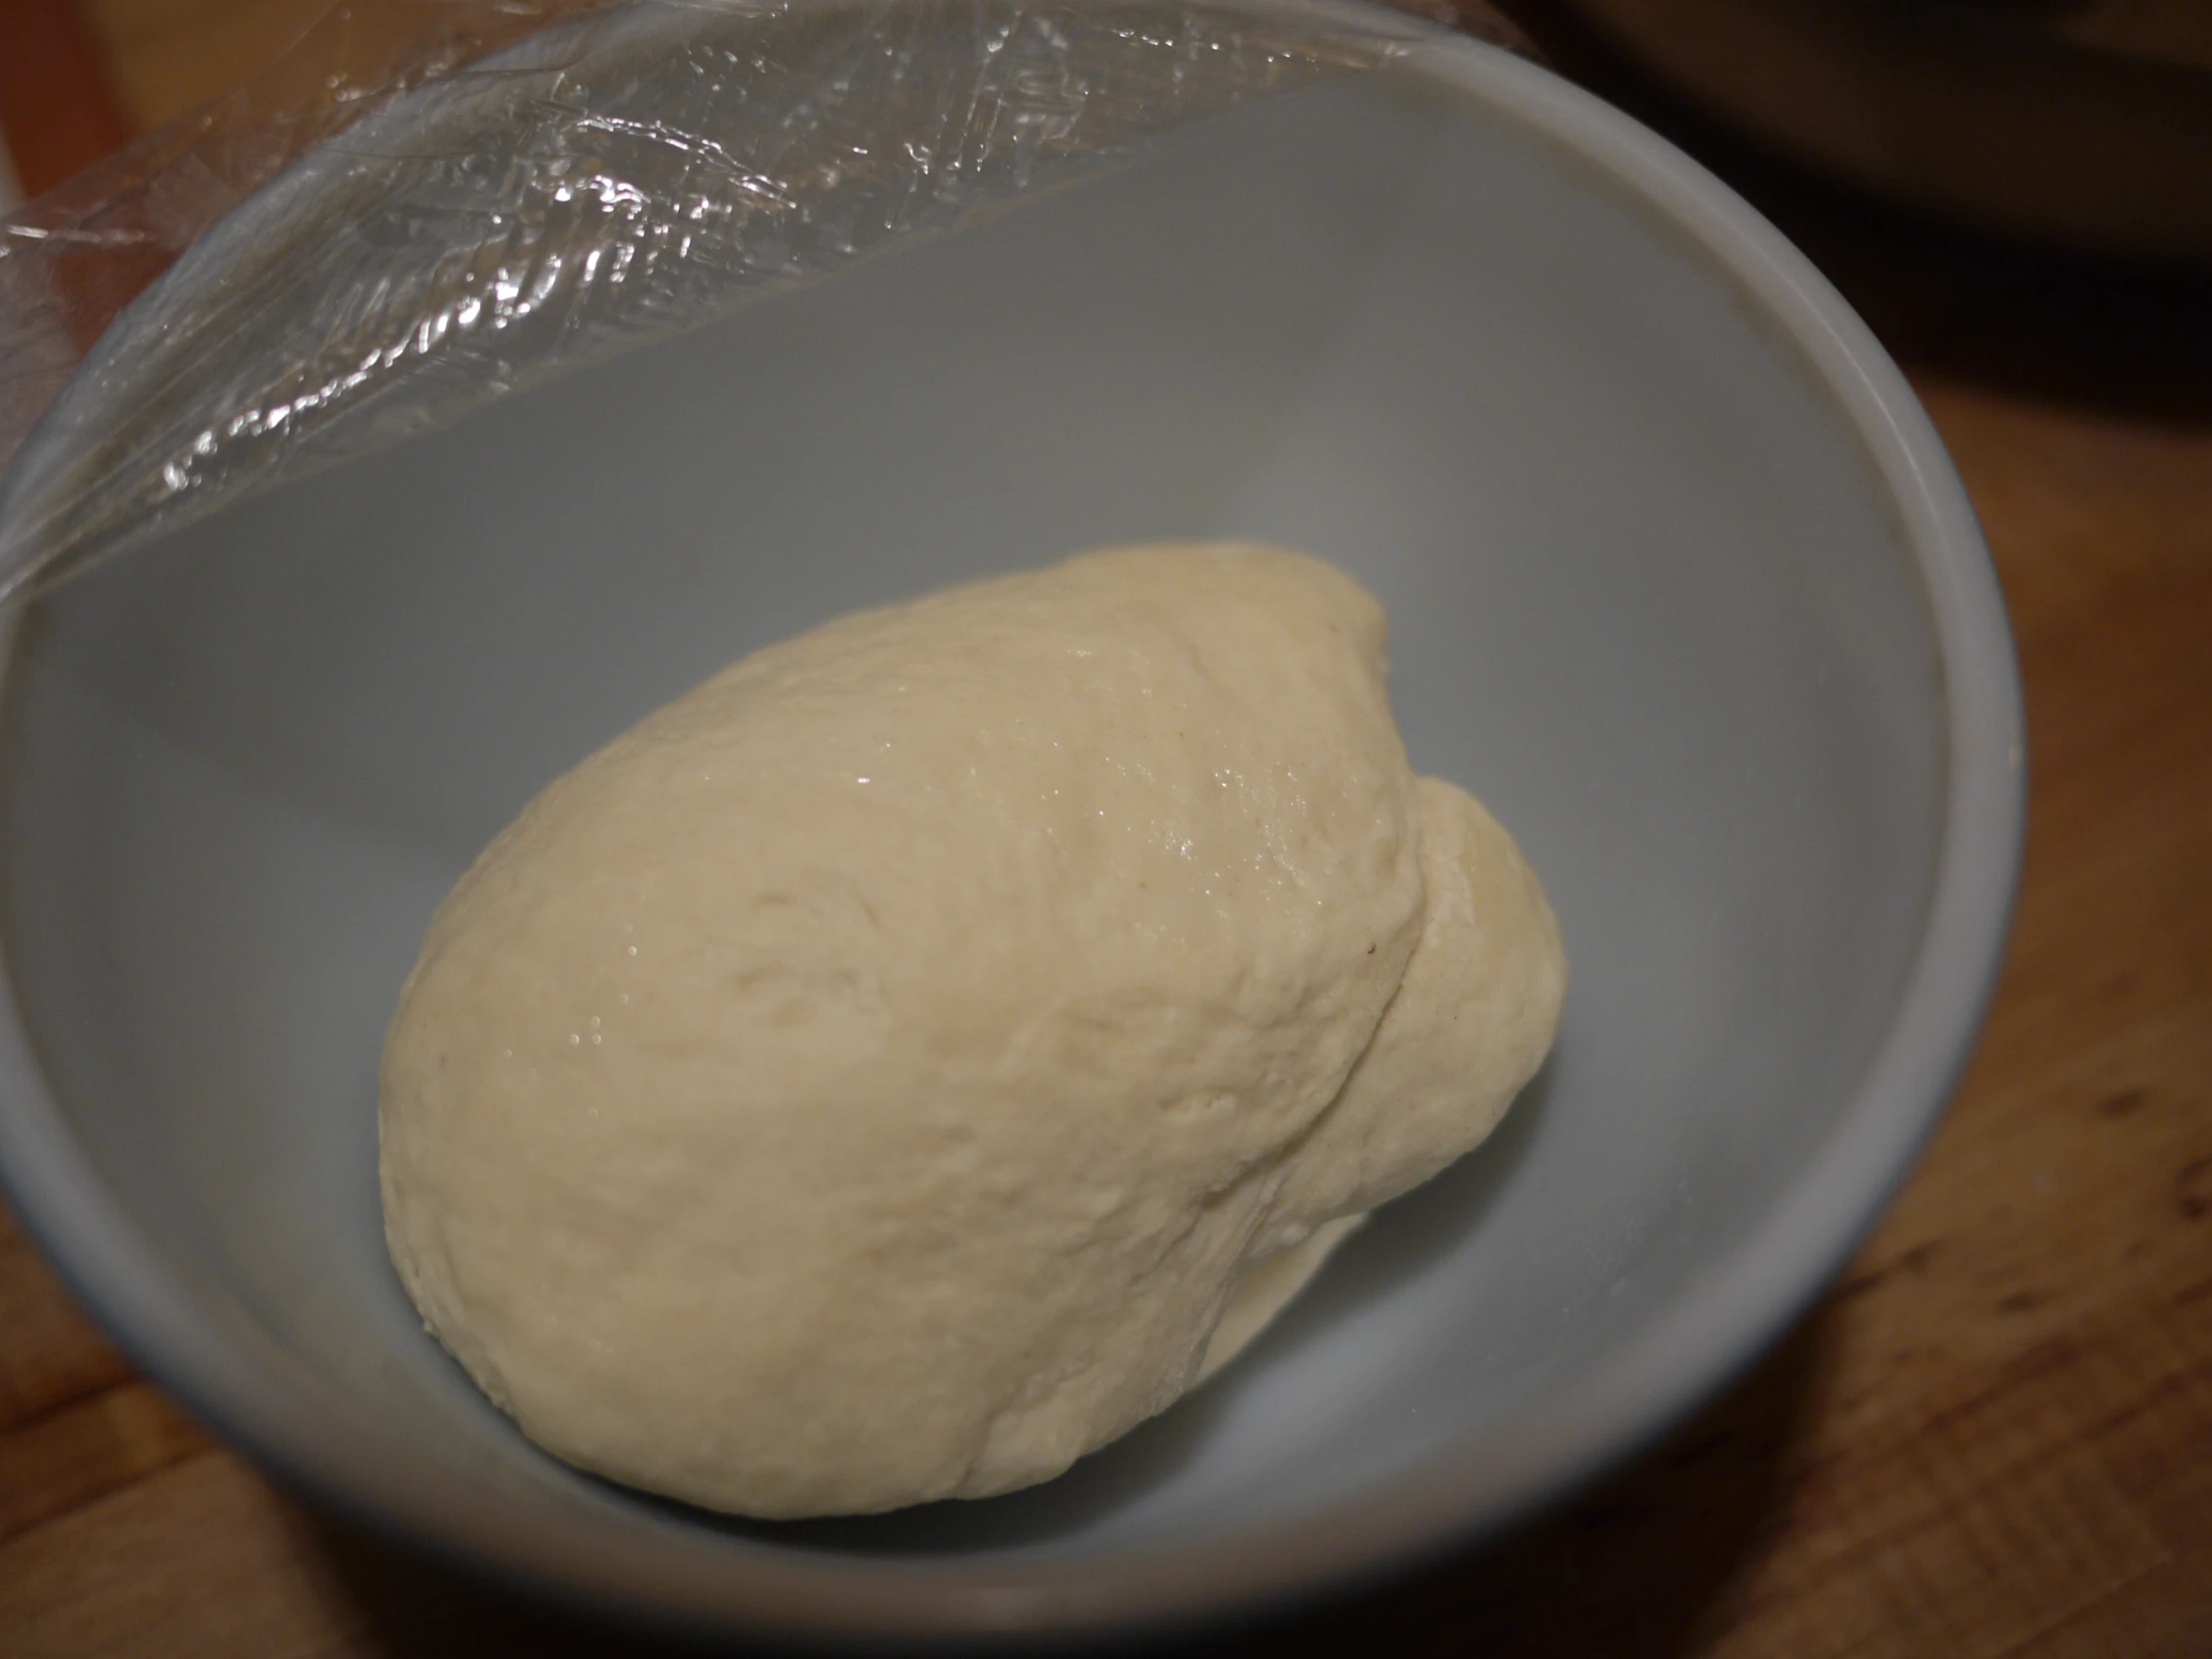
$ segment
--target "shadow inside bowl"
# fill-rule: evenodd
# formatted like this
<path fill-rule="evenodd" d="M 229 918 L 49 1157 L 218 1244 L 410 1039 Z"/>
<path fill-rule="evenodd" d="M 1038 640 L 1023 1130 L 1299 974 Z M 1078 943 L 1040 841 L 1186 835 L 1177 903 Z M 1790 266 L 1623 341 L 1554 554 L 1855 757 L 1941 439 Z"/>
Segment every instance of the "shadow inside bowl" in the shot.
<path fill-rule="evenodd" d="M 1416 1659 L 1478 1651 L 1492 1659 L 1583 1659 L 1630 1653 L 1668 1659 L 1698 1653 L 1721 1628 L 1799 1496 L 1839 1340 L 1838 1304 L 1831 1301 L 1727 1391 L 1645 1454 L 1525 1526 L 1453 1549 L 1418 1568 L 1318 1605 L 1171 1644 L 1145 1641 L 1144 1651 L 1187 1659 L 1224 1659 L 1261 1650 L 1282 1659 L 1381 1651 Z M 417 1659 L 518 1651 L 551 1659 L 663 1659 L 728 1648 L 606 1623 L 464 1574 L 318 1513 L 296 1512 L 301 1541 L 355 1617 L 362 1652 Z M 1434 1241 L 1455 1237 L 1453 1219 L 1505 1176 L 1515 1155 L 1502 1127 L 1494 1144 L 1394 1207 L 1385 1221 L 1410 1223 L 1387 1249 L 1345 1255 L 1268 1341 L 1296 1342 L 1299 1323 L 1327 1319 L 1327 1300 L 1357 1294 L 1360 1274 L 1386 1276 Z M 1204 1431 L 1178 1429 L 1178 1418 L 1203 1419 L 1211 1400 L 1201 1393 L 1121 1443 Z M 764 1536 L 870 1530 L 867 1522 L 758 1528 Z M 1115 1459 L 1112 1450 L 1085 1461 L 1056 1485 L 1083 1480 Z M 964 1506 L 978 1514 L 1015 1505 L 1012 1498 Z M 937 1505 L 907 1515 L 935 1517 L 960 1506 Z"/>

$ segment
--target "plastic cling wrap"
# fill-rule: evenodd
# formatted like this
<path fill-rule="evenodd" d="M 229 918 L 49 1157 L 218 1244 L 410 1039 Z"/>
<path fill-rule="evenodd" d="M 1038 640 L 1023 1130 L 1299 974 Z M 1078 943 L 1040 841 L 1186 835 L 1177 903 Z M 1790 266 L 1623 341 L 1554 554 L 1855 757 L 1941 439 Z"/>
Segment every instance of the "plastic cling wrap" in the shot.
<path fill-rule="evenodd" d="M 1434 33 L 1396 12 L 1324 0 L 652 0 L 598 9 L 572 0 L 390 0 L 336 10 L 264 82 L 149 139 L 25 211 L 0 242 L 0 457 L 16 455 L 0 494 L 0 600 L 31 593 L 137 538 L 290 471 L 424 431 L 503 392 L 639 341 L 702 322 L 755 294 L 822 277 L 905 238 L 947 230 L 1261 98 L 1383 63 Z"/>

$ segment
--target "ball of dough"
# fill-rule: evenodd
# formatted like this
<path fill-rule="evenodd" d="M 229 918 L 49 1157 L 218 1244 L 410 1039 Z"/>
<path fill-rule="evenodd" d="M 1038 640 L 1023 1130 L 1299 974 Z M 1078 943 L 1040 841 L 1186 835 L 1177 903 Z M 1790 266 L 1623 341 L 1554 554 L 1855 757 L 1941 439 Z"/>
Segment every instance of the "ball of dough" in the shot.
<path fill-rule="evenodd" d="M 382 1062 L 381 1181 L 391 1257 L 430 1330 L 534 1440 L 582 1467 L 707 1506 L 766 1517 L 861 1512 L 1036 1483 L 1160 1409 L 1264 1325 L 1360 1213 L 1437 1170 L 1484 1135 L 1549 1045 L 1564 981 L 1556 925 L 1510 839 L 1461 792 L 1411 776 L 1386 703 L 1383 615 L 1360 586 L 1322 562 L 1260 546 L 1213 545 L 1115 550 L 843 619 L 743 660 L 557 780 L 478 859 L 437 913 L 390 1030 Z"/>

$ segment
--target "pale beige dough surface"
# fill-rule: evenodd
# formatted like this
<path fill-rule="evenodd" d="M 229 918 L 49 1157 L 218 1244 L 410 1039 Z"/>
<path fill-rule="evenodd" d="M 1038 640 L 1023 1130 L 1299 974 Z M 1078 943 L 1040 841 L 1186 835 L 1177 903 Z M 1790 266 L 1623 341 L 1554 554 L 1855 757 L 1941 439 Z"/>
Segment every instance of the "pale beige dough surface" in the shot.
<path fill-rule="evenodd" d="M 431 1330 L 535 1440 L 579 1465 L 699 1503 L 764 1516 L 864 1511 L 1033 1484 L 1156 1411 L 1265 1325 L 1354 1217 L 1436 1171 L 1485 1135 L 1549 1046 L 1565 978 L 1556 925 L 1513 843 L 1464 793 L 1410 774 L 1386 704 L 1382 613 L 1358 584 L 1321 562 L 1261 547 L 1119 549 L 839 621 L 744 660 L 556 781 L 482 855 L 438 912 L 387 1038 L 382 1074 L 382 1186 L 392 1259 Z"/>

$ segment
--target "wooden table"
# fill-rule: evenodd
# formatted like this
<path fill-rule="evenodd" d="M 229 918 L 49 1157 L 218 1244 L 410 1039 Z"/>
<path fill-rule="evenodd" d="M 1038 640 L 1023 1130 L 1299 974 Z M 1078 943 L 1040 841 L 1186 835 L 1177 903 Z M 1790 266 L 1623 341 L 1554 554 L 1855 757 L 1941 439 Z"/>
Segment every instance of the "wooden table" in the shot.
<path fill-rule="evenodd" d="M 1977 1060 L 1920 1172 L 1842 1282 L 1760 1367 L 1663 1445 L 1531 1530 L 1320 1613 L 1194 1652 L 1359 1655 L 1943 1656 L 1947 1659 L 2203 1659 L 2212 1653 L 2212 301 L 2203 286 L 2067 269 L 1901 225 L 1769 169 L 1635 88 L 1613 85 L 1751 192 L 1844 285 L 1913 374 L 1981 511 L 2011 607 L 2028 690 L 2032 783 L 2026 876 L 2008 964 Z M 606 1654 L 642 1651 L 404 1558 L 315 1517 L 198 1429 L 120 1360 L 0 1216 L 0 1653 L 16 1656 Z M 283 0 L 99 0 L 114 18 L 283 12 Z M 115 79 L 141 119 L 167 98 L 158 47 L 127 57 Z M 1606 65 L 1567 64 L 1606 85 Z"/>

